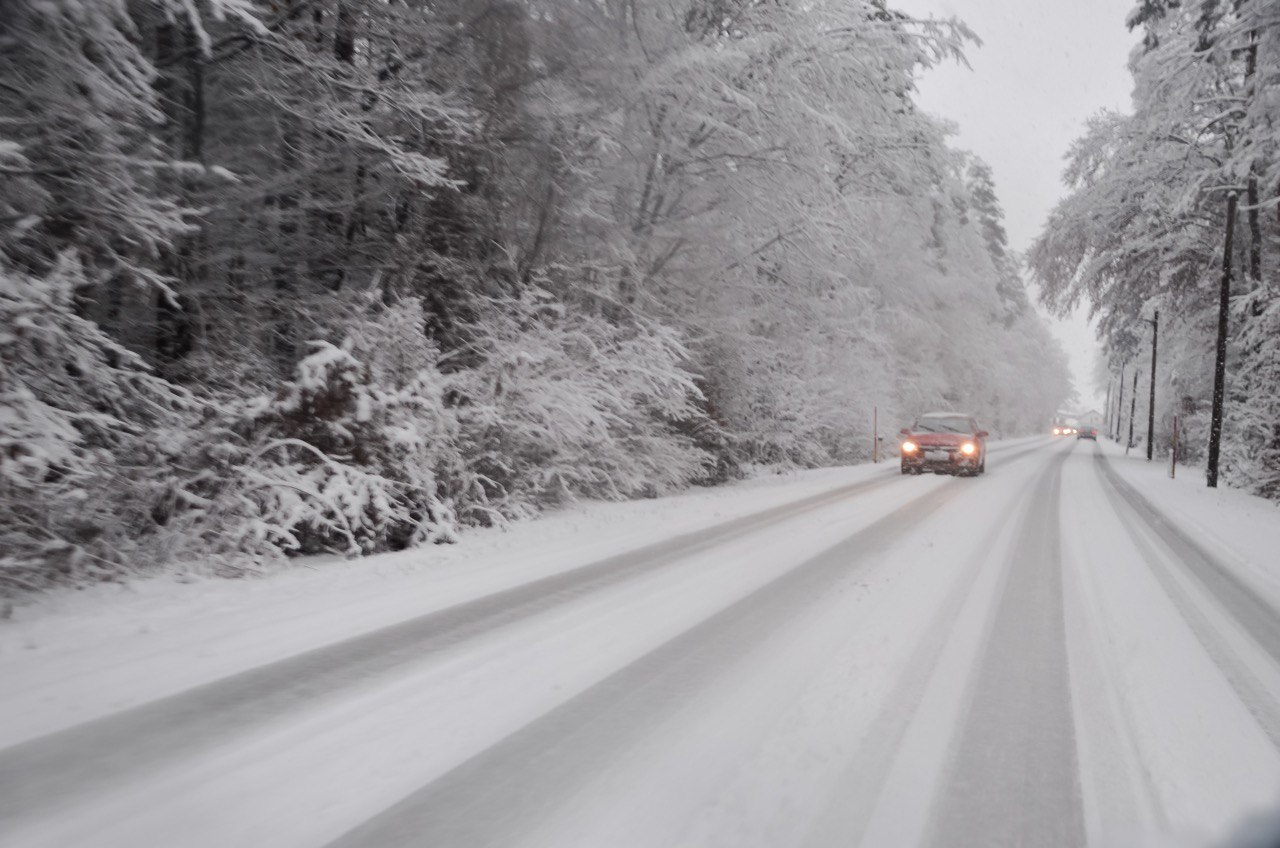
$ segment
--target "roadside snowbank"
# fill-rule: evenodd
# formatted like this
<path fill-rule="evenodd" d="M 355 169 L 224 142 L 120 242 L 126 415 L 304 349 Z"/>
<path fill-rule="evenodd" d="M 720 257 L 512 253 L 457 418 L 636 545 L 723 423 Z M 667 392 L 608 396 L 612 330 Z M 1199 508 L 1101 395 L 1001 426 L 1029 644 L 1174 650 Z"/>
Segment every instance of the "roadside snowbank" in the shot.
<path fill-rule="evenodd" d="M 1114 469 L 1160 511 L 1168 516 L 1193 539 L 1226 559 L 1225 563 L 1243 574 L 1253 587 L 1280 607 L 1280 504 L 1229 487 L 1207 488 L 1203 468 L 1178 466 L 1177 477 L 1170 479 L 1168 459 L 1148 462 L 1144 453 L 1136 449 L 1126 456 L 1122 445 L 1100 438 L 1101 449 Z"/>

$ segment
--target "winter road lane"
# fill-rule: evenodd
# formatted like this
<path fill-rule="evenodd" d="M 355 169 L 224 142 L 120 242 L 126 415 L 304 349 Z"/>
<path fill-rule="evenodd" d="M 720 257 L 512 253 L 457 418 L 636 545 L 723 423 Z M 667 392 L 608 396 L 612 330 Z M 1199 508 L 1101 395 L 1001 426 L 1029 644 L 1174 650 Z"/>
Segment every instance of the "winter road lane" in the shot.
<path fill-rule="evenodd" d="M 932 843 L 941 846 L 1079 846 L 1085 843 L 1064 625 L 1059 514 L 1063 463 L 1071 453 L 1057 455 L 1038 485 L 1017 541 L 1001 601 L 991 626 L 986 653 L 973 680 L 968 715 L 933 822 Z"/>
<path fill-rule="evenodd" d="M 661 542 L 414 619 L 218 681 L 152 703 L 0 751 L 0 820 L 67 800 L 68 796 L 172 757 L 178 752 L 195 750 L 225 734 L 268 719 L 341 688 L 348 688 L 462 643 L 470 637 L 551 608 L 585 594 L 656 569 L 672 566 L 683 558 L 748 532 L 763 532 L 815 509 L 899 482 L 898 477 L 886 474 Z"/>
<path fill-rule="evenodd" d="M 465 650 L 470 641 L 515 623 L 569 605 L 579 598 L 653 574 L 679 568 L 688 557 L 750 534 L 776 532 L 786 521 L 804 521 L 819 511 L 868 493 L 915 486 L 891 468 L 881 475 L 648 546 L 311 651 L 0 751 L 0 822 L 53 812 L 101 790 L 221 747 L 252 728 L 285 719 L 334 696 L 394 676 L 432 656 Z M 1004 464 L 1035 453 L 1041 445 L 1006 446 L 998 454 Z"/>
<path fill-rule="evenodd" d="M 805 611 L 899 539 L 905 530 L 963 493 L 963 481 L 953 481 L 859 532 L 620 671 L 334 842 L 332 848 L 407 846 L 502 846 L 515 844 L 561 801 L 585 786 L 611 756 L 641 743 L 647 732 L 663 718 L 679 710 L 689 691 L 704 687 L 728 666 L 749 660 L 752 648 L 804 617 Z"/>
<path fill-rule="evenodd" d="M 1253 563 L 1169 524 L 1159 490 L 1082 443 L 1047 438 L 993 452 L 988 476 L 971 480 L 901 477 L 895 468 L 859 469 L 860 481 L 602 561 L 489 594 L 468 594 L 456 605 L 109 717 L 0 750 L 0 848 L 270 845 L 274 848 L 330 846 L 704 848 L 963 846 L 1210 845 L 1280 796 L 1280 618 Z"/>
<path fill-rule="evenodd" d="M 1105 445 L 1077 453 L 1064 469 L 1063 527 L 1086 529 L 1063 535 L 1063 563 L 1069 656 L 1085 821 L 1091 844 L 1209 846 L 1238 844 L 1226 837 L 1235 823 L 1256 811 L 1273 807 L 1280 796 L 1280 753 L 1268 735 L 1280 698 L 1280 666 L 1255 642 L 1227 608 L 1197 580 L 1167 542 L 1168 537 L 1138 515 L 1108 479 L 1095 454 L 1107 450 L 1117 471 L 1145 472 L 1155 491 L 1175 485 L 1139 459 L 1123 460 Z M 1228 566 L 1228 551 L 1218 550 L 1221 565 Z"/>

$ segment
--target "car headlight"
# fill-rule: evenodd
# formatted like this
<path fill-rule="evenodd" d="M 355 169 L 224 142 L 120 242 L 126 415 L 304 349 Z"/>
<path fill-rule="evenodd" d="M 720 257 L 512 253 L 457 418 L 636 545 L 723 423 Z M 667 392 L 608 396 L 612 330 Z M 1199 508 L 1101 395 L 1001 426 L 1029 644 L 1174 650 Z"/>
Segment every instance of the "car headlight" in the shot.
<path fill-rule="evenodd" d="M 912 453 L 917 450 L 917 446 L 914 442 L 908 441 L 902 442 L 902 451 L 905 453 Z"/>
<path fill-rule="evenodd" d="M 972 443 L 964 443 L 961 447 L 961 452 L 967 456 L 970 456 L 974 454 L 976 450 L 976 446 Z"/>
<path fill-rule="evenodd" d="M 1060 435 L 1062 431 L 1059 427 L 1054 427 L 1053 430 L 1053 434 L 1056 435 Z"/>

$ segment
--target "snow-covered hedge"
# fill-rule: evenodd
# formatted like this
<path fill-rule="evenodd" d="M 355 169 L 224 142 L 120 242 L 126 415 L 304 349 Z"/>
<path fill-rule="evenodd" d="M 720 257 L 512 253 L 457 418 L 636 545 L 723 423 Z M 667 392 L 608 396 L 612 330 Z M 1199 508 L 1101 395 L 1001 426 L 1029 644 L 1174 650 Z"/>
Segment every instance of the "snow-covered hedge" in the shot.
<path fill-rule="evenodd" d="M 165 467 L 165 441 L 193 415 L 197 404 L 189 394 L 154 376 L 137 356 L 109 338 L 97 325 L 76 315 L 73 293 L 86 282 L 80 264 L 65 254 L 47 277 L 39 278 L 0 267 L 0 592 L 110 575 L 149 564 L 149 550 L 140 542 L 156 524 L 150 510 Z"/>

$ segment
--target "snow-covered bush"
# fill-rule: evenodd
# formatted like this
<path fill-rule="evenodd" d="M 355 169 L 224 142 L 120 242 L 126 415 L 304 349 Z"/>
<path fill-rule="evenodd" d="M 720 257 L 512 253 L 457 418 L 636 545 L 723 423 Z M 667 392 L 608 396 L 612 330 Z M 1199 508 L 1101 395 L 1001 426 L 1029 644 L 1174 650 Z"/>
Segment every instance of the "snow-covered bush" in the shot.
<path fill-rule="evenodd" d="M 543 505 L 579 496 L 617 499 L 670 492 L 702 477 L 712 458 L 688 435 L 694 422 L 705 419 L 694 377 L 685 367 L 687 352 L 674 330 L 642 319 L 620 326 L 599 316 L 572 309 L 542 288 L 529 287 L 519 296 L 494 301 L 474 330 L 477 364 L 451 375 L 467 463 L 485 482 L 492 501 L 506 515 L 523 515 Z"/>
<path fill-rule="evenodd" d="M 410 299 L 356 323 L 341 346 L 317 340 L 294 374 L 275 394 L 236 404 L 208 424 L 188 451 L 191 466 L 200 470 L 175 493 L 175 502 L 195 508 L 184 513 L 199 526 L 197 535 L 240 566 L 271 554 L 329 551 L 358 554 L 452 539 L 456 528 L 452 509 L 440 498 L 437 472 L 443 465 L 457 470 L 456 426 L 443 401 L 445 382 L 436 367 L 437 353 L 421 332 L 422 312 L 420 302 Z"/>
<path fill-rule="evenodd" d="M 148 564 L 150 560 L 139 541 L 156 526 L 149 507 L 165 468 L 163 448 L 167 435 L 189 420 L 196 404 L 188 394 L 153 375 L 139 358 L 106 336 L 97 325 L 76 315 L 72 294 L 86 282 L 79 263 L 66 253 L 47 277 L 39 278 L 0 267 L 0 593 L 111 575 Z"/>
<path fill-rule="evenodd" d="M 620 498 L 669 492 L 702 477 L 711 463 L 708 453 L 693 444 L 701 422 L 707 423 L 693 377 L 684 367 L 686 351 L 672 330 L 644 322 L 621 326 L 599 317 L 572 312 L 542 289 L 532 288 L 519 297 L 494 300 L 471 331 L 475 346 L 467 365 L 442 374 L 438 351 L 422 332 L 424 314 L 419 300 L 408 298 L 355 323 L 342 345 L 316 341 L 293 377 L 274 394 L 232 405 L 205 422 L 184 454 L 183 464 L 197 470 L 190 478 L 176 482 L 170 497 L 176 518 L 192 525 L 186 536 L 221 554 L 222 563 L 243 569 L 279 553 L 334 551 L 357 554 L 452 539 L 459 523 L 484 524 L 524 515 L 577 496 Z"/>

